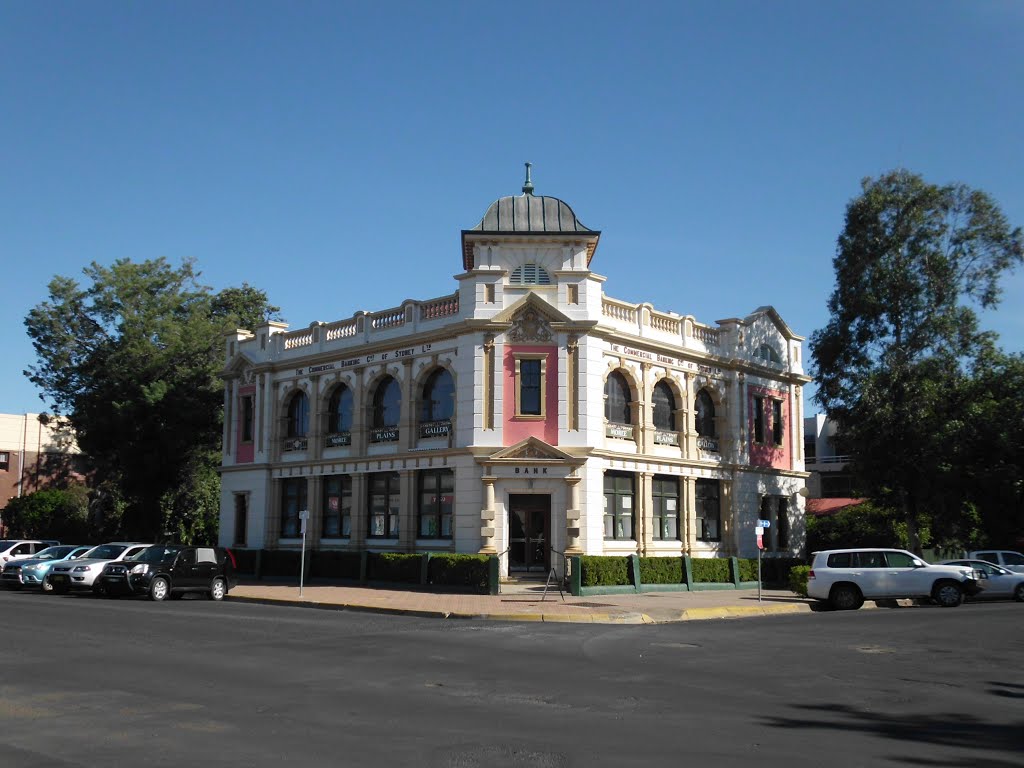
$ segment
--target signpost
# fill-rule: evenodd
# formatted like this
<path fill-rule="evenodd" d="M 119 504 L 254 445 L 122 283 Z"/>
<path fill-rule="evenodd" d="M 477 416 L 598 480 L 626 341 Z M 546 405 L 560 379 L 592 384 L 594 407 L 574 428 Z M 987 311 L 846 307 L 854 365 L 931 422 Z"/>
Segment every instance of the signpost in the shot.
<path fill-rule="evenodd" d="M 302 537 L 302 546 L 300 560 L 300 574 L 299 595 L 300 599 L 303 595 L 304 573 L 304 562 L 306 538 L 306 534 L 307 522 L 309 514 L 308 510 L 303 510 L 299 512 Z"/>
<path fill-rule="evenodd" d="M 758 599 L 760 604 L 762 599 L 762 595 L 761 591 L 762 587 L 761 562 L 761 554 L 764 547 L 763 542 L 763 536 L 765 529 L 770 528 L 770 521 L 761 519 L 757 521 L 755 529 L 758 557 Z"/>

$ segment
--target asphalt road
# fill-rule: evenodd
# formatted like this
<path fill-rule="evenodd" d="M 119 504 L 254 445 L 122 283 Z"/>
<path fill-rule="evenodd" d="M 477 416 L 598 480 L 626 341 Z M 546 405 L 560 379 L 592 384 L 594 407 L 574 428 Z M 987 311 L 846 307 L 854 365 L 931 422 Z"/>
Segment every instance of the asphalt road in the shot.
<path fill-rule="evenodd" d="M 692 765 L 711 766 L 1021 766 L 1024 762 L 1024 604 L 969 604 L 957 609 L 907 608 L 636 626 L 453 621 L 199 600 L 163 603 L 0 592 L 0 767 L 41 768 L 72 766 L 443 766 L 447 767 Z"/>

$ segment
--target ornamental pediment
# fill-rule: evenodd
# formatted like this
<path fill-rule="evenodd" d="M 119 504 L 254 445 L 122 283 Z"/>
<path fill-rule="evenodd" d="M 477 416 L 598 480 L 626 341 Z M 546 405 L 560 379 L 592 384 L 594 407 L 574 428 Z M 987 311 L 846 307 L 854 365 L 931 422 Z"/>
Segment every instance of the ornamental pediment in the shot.
<path fill-rule="evenodd" d="M 579 462 L 579 459 L 535 437 L 530 437 L 520 442 L 496 452 L 485 460 L 489 463 L 521 463 L 533 461 L 566 461 Z"/>
<path fill-rule="evenodd" d="M 497 322 L 509 323 L 510 327 L 506 334 L 507 340 L 514 343 L 556 343 L 556 334 L 552 324 L 571 322 L 569 318 L 542 299 L 531 293 L 496 317 Z"/>

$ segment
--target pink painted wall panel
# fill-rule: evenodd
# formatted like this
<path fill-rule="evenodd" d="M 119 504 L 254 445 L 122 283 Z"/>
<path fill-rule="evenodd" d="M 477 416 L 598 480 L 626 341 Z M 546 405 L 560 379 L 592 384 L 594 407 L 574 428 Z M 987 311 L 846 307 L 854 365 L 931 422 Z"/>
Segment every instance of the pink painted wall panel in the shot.
<path fill-rule="evenodd" d="M 762 387 L 750 386 L 748 390 L 748 428 L 750 459 L 751 465 L 784 469 L 792 469 L 791 438 L 792 421 L 790 415 L 790 402 L 786 392 Z M 755 443 L 755 396 L 763 397 L 765 405 L 764 424 L 764 443 Z M 781 401 L 783 426 L 781 446 L 773 443 L 773 433 L 774 423 L 771 402 L 775 400 Z"/>
<path fill-rule="evenodd" d="M 558 363 L 557 348 L 546 346 L 525 346 L 506 346 L 503 364 L 503 444 L 507 446 L 515 444 L 531 436 L 543 440 L 552 445 L 557 445 L 559 404 L 557 395 L 558 379 Z M 546 361 L 544 418 L 516 418 L 515 365 L 515 354 L 529 354 L 546 353 Z"/>

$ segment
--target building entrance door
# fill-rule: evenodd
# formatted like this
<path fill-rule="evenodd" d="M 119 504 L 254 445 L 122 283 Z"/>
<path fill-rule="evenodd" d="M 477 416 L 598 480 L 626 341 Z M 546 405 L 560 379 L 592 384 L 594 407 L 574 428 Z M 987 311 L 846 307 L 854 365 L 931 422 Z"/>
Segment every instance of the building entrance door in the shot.
<path fill-rule="evenodd" d="M 550 567 L 550 495 L 510 495 L 509 500 L 509 571 L 536 571 L 547 572 Z"/>

